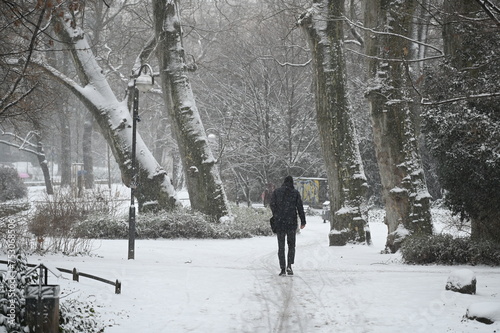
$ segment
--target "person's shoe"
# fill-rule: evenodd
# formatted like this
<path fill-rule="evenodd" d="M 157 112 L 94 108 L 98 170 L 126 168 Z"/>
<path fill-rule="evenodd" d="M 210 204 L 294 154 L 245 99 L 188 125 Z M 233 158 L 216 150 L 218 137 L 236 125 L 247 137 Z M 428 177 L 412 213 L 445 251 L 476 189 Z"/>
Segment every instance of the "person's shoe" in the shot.
<path fill-rule="evenodd" d="M 280 271 L 279 276 L 285 276 L 286 274 L 286 273 L 285 269 L 281 269 L 281 273 Z"/>
<path fill-rule="evenodd" d="M 293 271 L 291 267 L 287 267 L 286 271 L 288 275 L 293 275 Z"/>

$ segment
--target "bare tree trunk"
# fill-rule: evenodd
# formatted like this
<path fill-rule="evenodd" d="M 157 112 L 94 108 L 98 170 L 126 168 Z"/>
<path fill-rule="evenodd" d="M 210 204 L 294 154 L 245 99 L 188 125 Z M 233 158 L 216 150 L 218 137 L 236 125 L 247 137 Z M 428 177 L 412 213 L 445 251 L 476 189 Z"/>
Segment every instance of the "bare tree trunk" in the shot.
<path fill-rule="evenodd" d="M 37 154 L 36 156 L 43 174 L 47 194 L 50 195 L 54 194 L 53 188 L 47 161 L 45 153 L 43 147 L 41 136 L 39 131 L 36 135 Z"/>
<path fill-rule="evenodd" d="M 182 34 L 180 21 L 178 1 L 166 0 L 153 0 L 153 7 L 155 26 L 155 32 L 157 44 L 157 55 L 160 65 L 163 93 L 179 148 L 181 158 L 186 176 L 186 181 L 192 208 L 216 218 L 228 215 L 229 211 L 226 196 L 213 155 L 208 144 L 208 140 L 198 112 L 187 74 L 185 56 L 182 41 Z"/>
<path fill-rule="evenodd" d="M 386 215 L 385 220 L 389 234 L 386 245 L 387 249 L 393 252 L 397 251 L 404 237 L 411 232 L 415 233 L 432 234 L 432 226 L 430 208 L 430 197 L 428 193 L 418 146 L 410 85 L 404 61 L 411 59 L 412 43 L 403 37 L 411 37 L 412 20 L 416 4 L 415 0 L 392 1 L 382 0 L 365 1 L 365 26 L 382 33 L 369 32 L 365 38 L 367 54 L 372 57 L 368 60 L 369 89 L 367 95 L 371 111 L 375 146 L 382 184 Z"/>
<path fill-rule="evenodd" d="M 94 178 L 93 161 L 92 146 L 93 124 L 94 120 L 93 116 L 90 112 L 86 112 L 83 129 L 82 144 L 82 149 L 84 169 L 84 181 L 86 189 L 92 189 L 94 186 Z"/>
<path fill-rule="evenodd" d="M 71 130 L 70 123 L 68 117 L 68 113 L 67 106 L 62 103 L 59 103 L 61 108 L 58 113 L 60 122 L 61 150 L 59 162 L 60 184 L 62 186 L 71 186 L 71 158 L 72 154 L 71 135 Z"/>
<path fill-rule="evenodd" d="M 332 215 L 331 220 L 330 245 L 345 245 L 347 241 L 369 242 L 368 224 L 362 209 L 362 205 L 367 185 L 360 156 L 356 133 L 347 96 L 346 67 L 343 49 L 343 24 L 344 0 L 315 0 L 308 12 L 301 17 L 300 23 L 308 37 L 313 55 L 313 61 L 316 97 L 317 120 L 327 172 Z"/>

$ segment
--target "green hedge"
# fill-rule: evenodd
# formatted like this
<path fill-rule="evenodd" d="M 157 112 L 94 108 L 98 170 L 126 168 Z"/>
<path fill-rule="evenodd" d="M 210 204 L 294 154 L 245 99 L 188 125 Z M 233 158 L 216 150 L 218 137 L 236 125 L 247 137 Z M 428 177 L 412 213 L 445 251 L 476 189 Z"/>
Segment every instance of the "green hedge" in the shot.
<path fill-rule="evenodd" d="M 138 214 L 136 218 L 136 231 L 138 239 L 177 238 L 200 238 L 223 239 L 247 238 L 255 236 L 268 236 L 273 234 L 269 226 L 270 210 L 234 206 L 232 209 L 234 220 L 222 223 L 211 221 L 209 217 L 193 211 L 183 209 L 169 212 Z M 119 239 L 128 238 L 128 222 L 127 217 L 117 218 L 101 214 L 99 215 L 91 215 L 75 226 L 73 231 L 75 237 L 84 238 Z"/>
<path fill-rule="evenodd" d="M 402 245 L 401 250 L 403 262 L 410 264 L 434 264 L 453 265 L 466 264 L 477 265 L 482 264 L 495 266 L 500 264 L 500 244 L 486 241 L 476 242 L 468 237 L 460 238 L 455 238 L 450 235 L 442 234 L 444 235 L 422 236 L 412 236 L 407 238 Z"/>

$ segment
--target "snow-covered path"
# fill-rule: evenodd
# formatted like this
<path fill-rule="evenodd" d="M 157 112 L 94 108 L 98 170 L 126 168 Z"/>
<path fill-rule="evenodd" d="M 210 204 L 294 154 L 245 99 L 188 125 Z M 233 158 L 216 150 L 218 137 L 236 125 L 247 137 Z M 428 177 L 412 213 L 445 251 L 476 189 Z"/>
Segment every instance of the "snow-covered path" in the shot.
<path fill-rule="evenodd" d="M 87 298 L 99 306 L 97 310 L 110 325 L 104 332 L 118 333 L 209 332 L 385 332 L 499 332 L 500 324 L 487 325 L 472 321 L 461 321 L 470 303 L 488 301 L 500 303 L 500 269 L 489 267 L 467 267 L 476 271 L 478 295 L 463 295 L 444 290 L 448 274 L 459 267 L 435 266 L 409 266 L 398 263 L 399 255 L 381 255 L 386 229 L 382 223 L 371 223 L 374 246 L 362 246 L 328 247 L 328 226 L 318 217 L 308 217 L 308 225 L 297 237 L 295 277 L 278 277 L 277 243 L 274 236 L 235 240 L 136 240 L 136 260 L 127 260 L 127 240 L 94 241 L 96 257 L 64 257 L 57 255 L 29 258 L 30 262 L 43 261 L 59 267 L 71 268 L 77 267 L 80 271 L 122 281 L 122 295 L 114 295 L 112 286 L 83 278 L 78 283 L 67 280 L 51 278 L 49 282 L 61 284 L 68 297 Z"/>

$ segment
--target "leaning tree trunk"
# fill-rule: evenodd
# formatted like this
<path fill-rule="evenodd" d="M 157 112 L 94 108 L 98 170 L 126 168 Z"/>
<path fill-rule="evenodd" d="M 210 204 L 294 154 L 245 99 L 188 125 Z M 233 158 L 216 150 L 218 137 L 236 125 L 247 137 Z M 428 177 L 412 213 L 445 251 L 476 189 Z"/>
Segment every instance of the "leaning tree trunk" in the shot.
<path fill-rule="evenodd" d="M 216 218 L 228 215 L 228 206 L 225 193 L 216 164 L 216 160 L 213 156 L 208 144 L 208 140 L 198 112 L 187 74 L 185 56 L 182 41 L 182 34 L 180 21 L 178 1 L 168 0 L 153 0 L 153 7 L 155 26 L 155 33 L 157 45 L 157 55 L 160 65 L 163 93 L 170 118 L 172 123 L 185 173 L 188 191 L 192 208 Z"/>
<path fill-rule="evenodd" d="M 103 135 L 108 143 L 120 168 L 125 185 L 130 186 L 133 177 L 131 149 L 132 145 L 132 118 L 127 105 L 127 98 L 123 101 L 118 101 L 96 61 L 82 30 L 73 15 L 67 12 L 62 15 L 56 15 L 56 32 L 60 40 L 65 43 L 65 47 L 71 54 L 81 85 L 77 83 L 55 69 L 38 59 L 34 61 L 50 75 L 64 85 L 79 98 L 92 114 L 97 122 Z M 137 149 L 136 163 L 137 173 L 135 194 L 140 208 L 147 202 L 149 208 L 172 209 L 180 204 L 176 197 L 174 189 L 166 172 L 156 161 L 138 133 L 136 145 Z"/>
<path fill-rule="evenodd" d="M 343 49 L 343 21 L 344 0 L 315 0 L 310 10 L 301 17 L 300 23 L 307 35 L 313 55 L 313 61 L 316 101 L 317 120 L 323 153 L 326 165 L 331 203 L 331 220 L 330 245 L 345 245 L 347 241 L 370 242 L 368 224 L 362 206 L 367 185 L 359 150 L 355 129 L 347 96 L 346 67 Z"/>
<path fill-rule="evenodd" d="M 428 193 L 417 143 L 414 114 L 412 107 L 412 97 L 410 91 L 409 75 L 406 71 L 405 61 L 411 59 L 412 43 L 406 38 L 411 36 L 412 19 L 416 4 L 415 0 L 371 0 L 365 2 L 365 27 L 373 29 L 366 34 L 365 43 L 369 57 L 368 64 L 369 85 L 367 95 L 371 111 L 375 146 L 382 184 L 386 213 L 385 222 L 388 227 L 389 236 L 385 247 L 392 252 L 397 251 L 404 237 L 410 233 L 432 234 L 432 227 L 430 209 L 430 197 Z"/>

